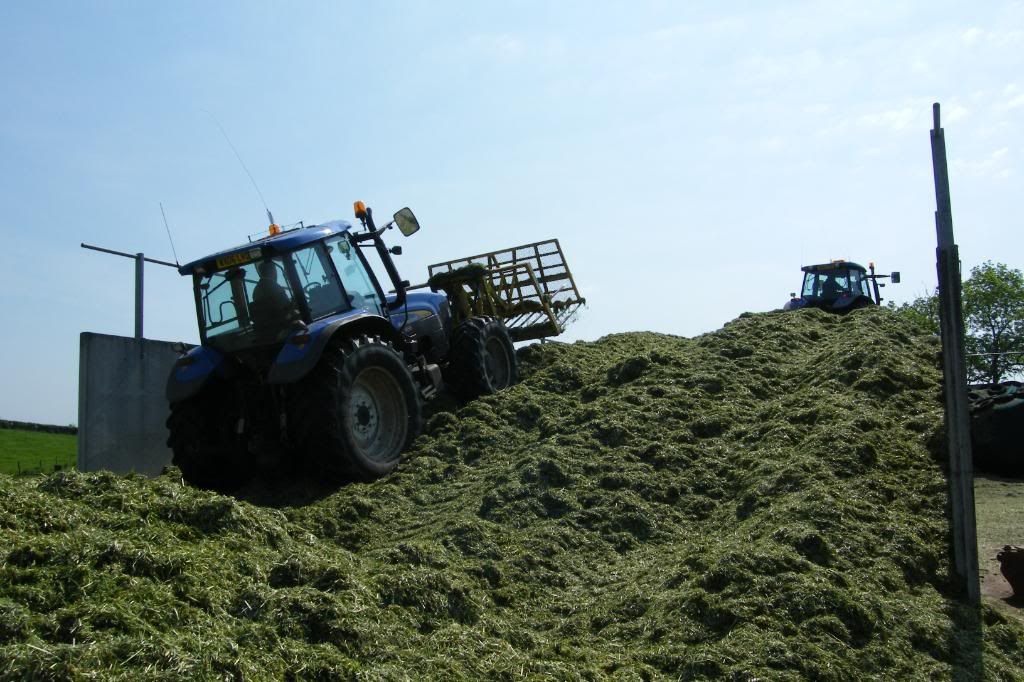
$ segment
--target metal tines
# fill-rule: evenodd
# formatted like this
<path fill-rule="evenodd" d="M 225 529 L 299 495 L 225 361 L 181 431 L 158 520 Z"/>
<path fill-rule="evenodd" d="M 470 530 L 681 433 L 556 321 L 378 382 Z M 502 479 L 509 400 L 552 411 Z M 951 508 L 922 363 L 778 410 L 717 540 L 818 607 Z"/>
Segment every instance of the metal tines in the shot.
<path fill-rule="evenodd" d="M 560 335 L 587 301 L 580 295 L 557 238 L 430 265 L 428 269 L 433 288 L 443 288 L 452 300 L 453 312 L 457 319 L 475 315 L 489 315 L 501 318 L 505 322 L 513 341 L 523 341 Z M 432 284 L 442 280 L 444 284 Z"/>

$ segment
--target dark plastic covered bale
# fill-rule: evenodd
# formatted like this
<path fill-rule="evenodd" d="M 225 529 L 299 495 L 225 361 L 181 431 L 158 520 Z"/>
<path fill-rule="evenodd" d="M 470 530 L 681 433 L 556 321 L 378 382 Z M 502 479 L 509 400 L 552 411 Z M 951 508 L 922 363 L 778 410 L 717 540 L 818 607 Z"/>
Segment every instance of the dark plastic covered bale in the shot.
<path fill-rule="evenodd" d="M 1024 477 L 1024 383 L 1013 381 L 972 387 L 969 394 L 971 419 L 972 445 L 975 467 L 979 471 L 1010 477 Z"/>

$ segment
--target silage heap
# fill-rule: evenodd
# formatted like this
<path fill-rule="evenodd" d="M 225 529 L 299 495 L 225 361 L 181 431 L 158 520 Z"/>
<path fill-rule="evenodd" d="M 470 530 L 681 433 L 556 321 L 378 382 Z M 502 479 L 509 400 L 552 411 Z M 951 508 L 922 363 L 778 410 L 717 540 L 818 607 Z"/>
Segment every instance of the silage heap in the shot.
<path fill-rule="evenodd" d="M 68 473 L 30 481 L 0 478 L 0 665 L 7 678 L 106 678 L 387 679 L 447 677 L 825 679 L 974 677 L 1021 678 L 1022 628 L 987 608 L 979 621 L 950 598 L 945 481 L 940 461 L 941 407 L 935 343 L 883 309 L 867 309 L 839 318 L 815 310 L 748 315 L 694 340 L 646 333 L 613 335 L 593 343 L 535 346 L 523 351 L 524 382 L 452 413 L 436 413 L 397 473 L 379 482 L 349 486 L 307 506 L 276 510 L 186 488 L 170 475 L 154 480 Z"/>

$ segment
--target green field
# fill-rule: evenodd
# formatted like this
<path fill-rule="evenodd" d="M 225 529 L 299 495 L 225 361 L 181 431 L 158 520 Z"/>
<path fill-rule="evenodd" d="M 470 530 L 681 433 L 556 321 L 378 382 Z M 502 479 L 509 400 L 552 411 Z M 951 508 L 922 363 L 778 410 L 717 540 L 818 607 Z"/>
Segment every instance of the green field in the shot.
<path fill-rule="evenodd" d="M 74 468 L 77 458 L 77 436 L 73 435 L 9 429 L 0 429 L 0 473 L 12 474 L 41 472 L 46 473 Z"/>

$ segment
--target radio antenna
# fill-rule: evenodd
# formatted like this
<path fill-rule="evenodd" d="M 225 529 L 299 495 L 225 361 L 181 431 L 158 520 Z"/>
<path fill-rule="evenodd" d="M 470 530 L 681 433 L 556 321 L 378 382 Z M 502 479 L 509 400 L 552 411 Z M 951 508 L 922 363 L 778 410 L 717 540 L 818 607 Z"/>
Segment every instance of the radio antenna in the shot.
<path fill-rule="evenodd" d="M 162 202 L 159 203 L 159 204 L 164 223 L 175 260 L 175 265 L 180 265 L 178 257 L 176 251 L 171 233 Z"/>
<path fill-rule="evenodd" d="M 238 161 L 249 178 L 263 205 L 270 223 L 273 224 L 274 220 L 271 212 L 254 178 L 234 145 L 223 127 L 213 113 L 207 110 L 203 109 L 203 111 L 209 115 L 222 134 L 224 138 L 236 157 Z"/>

